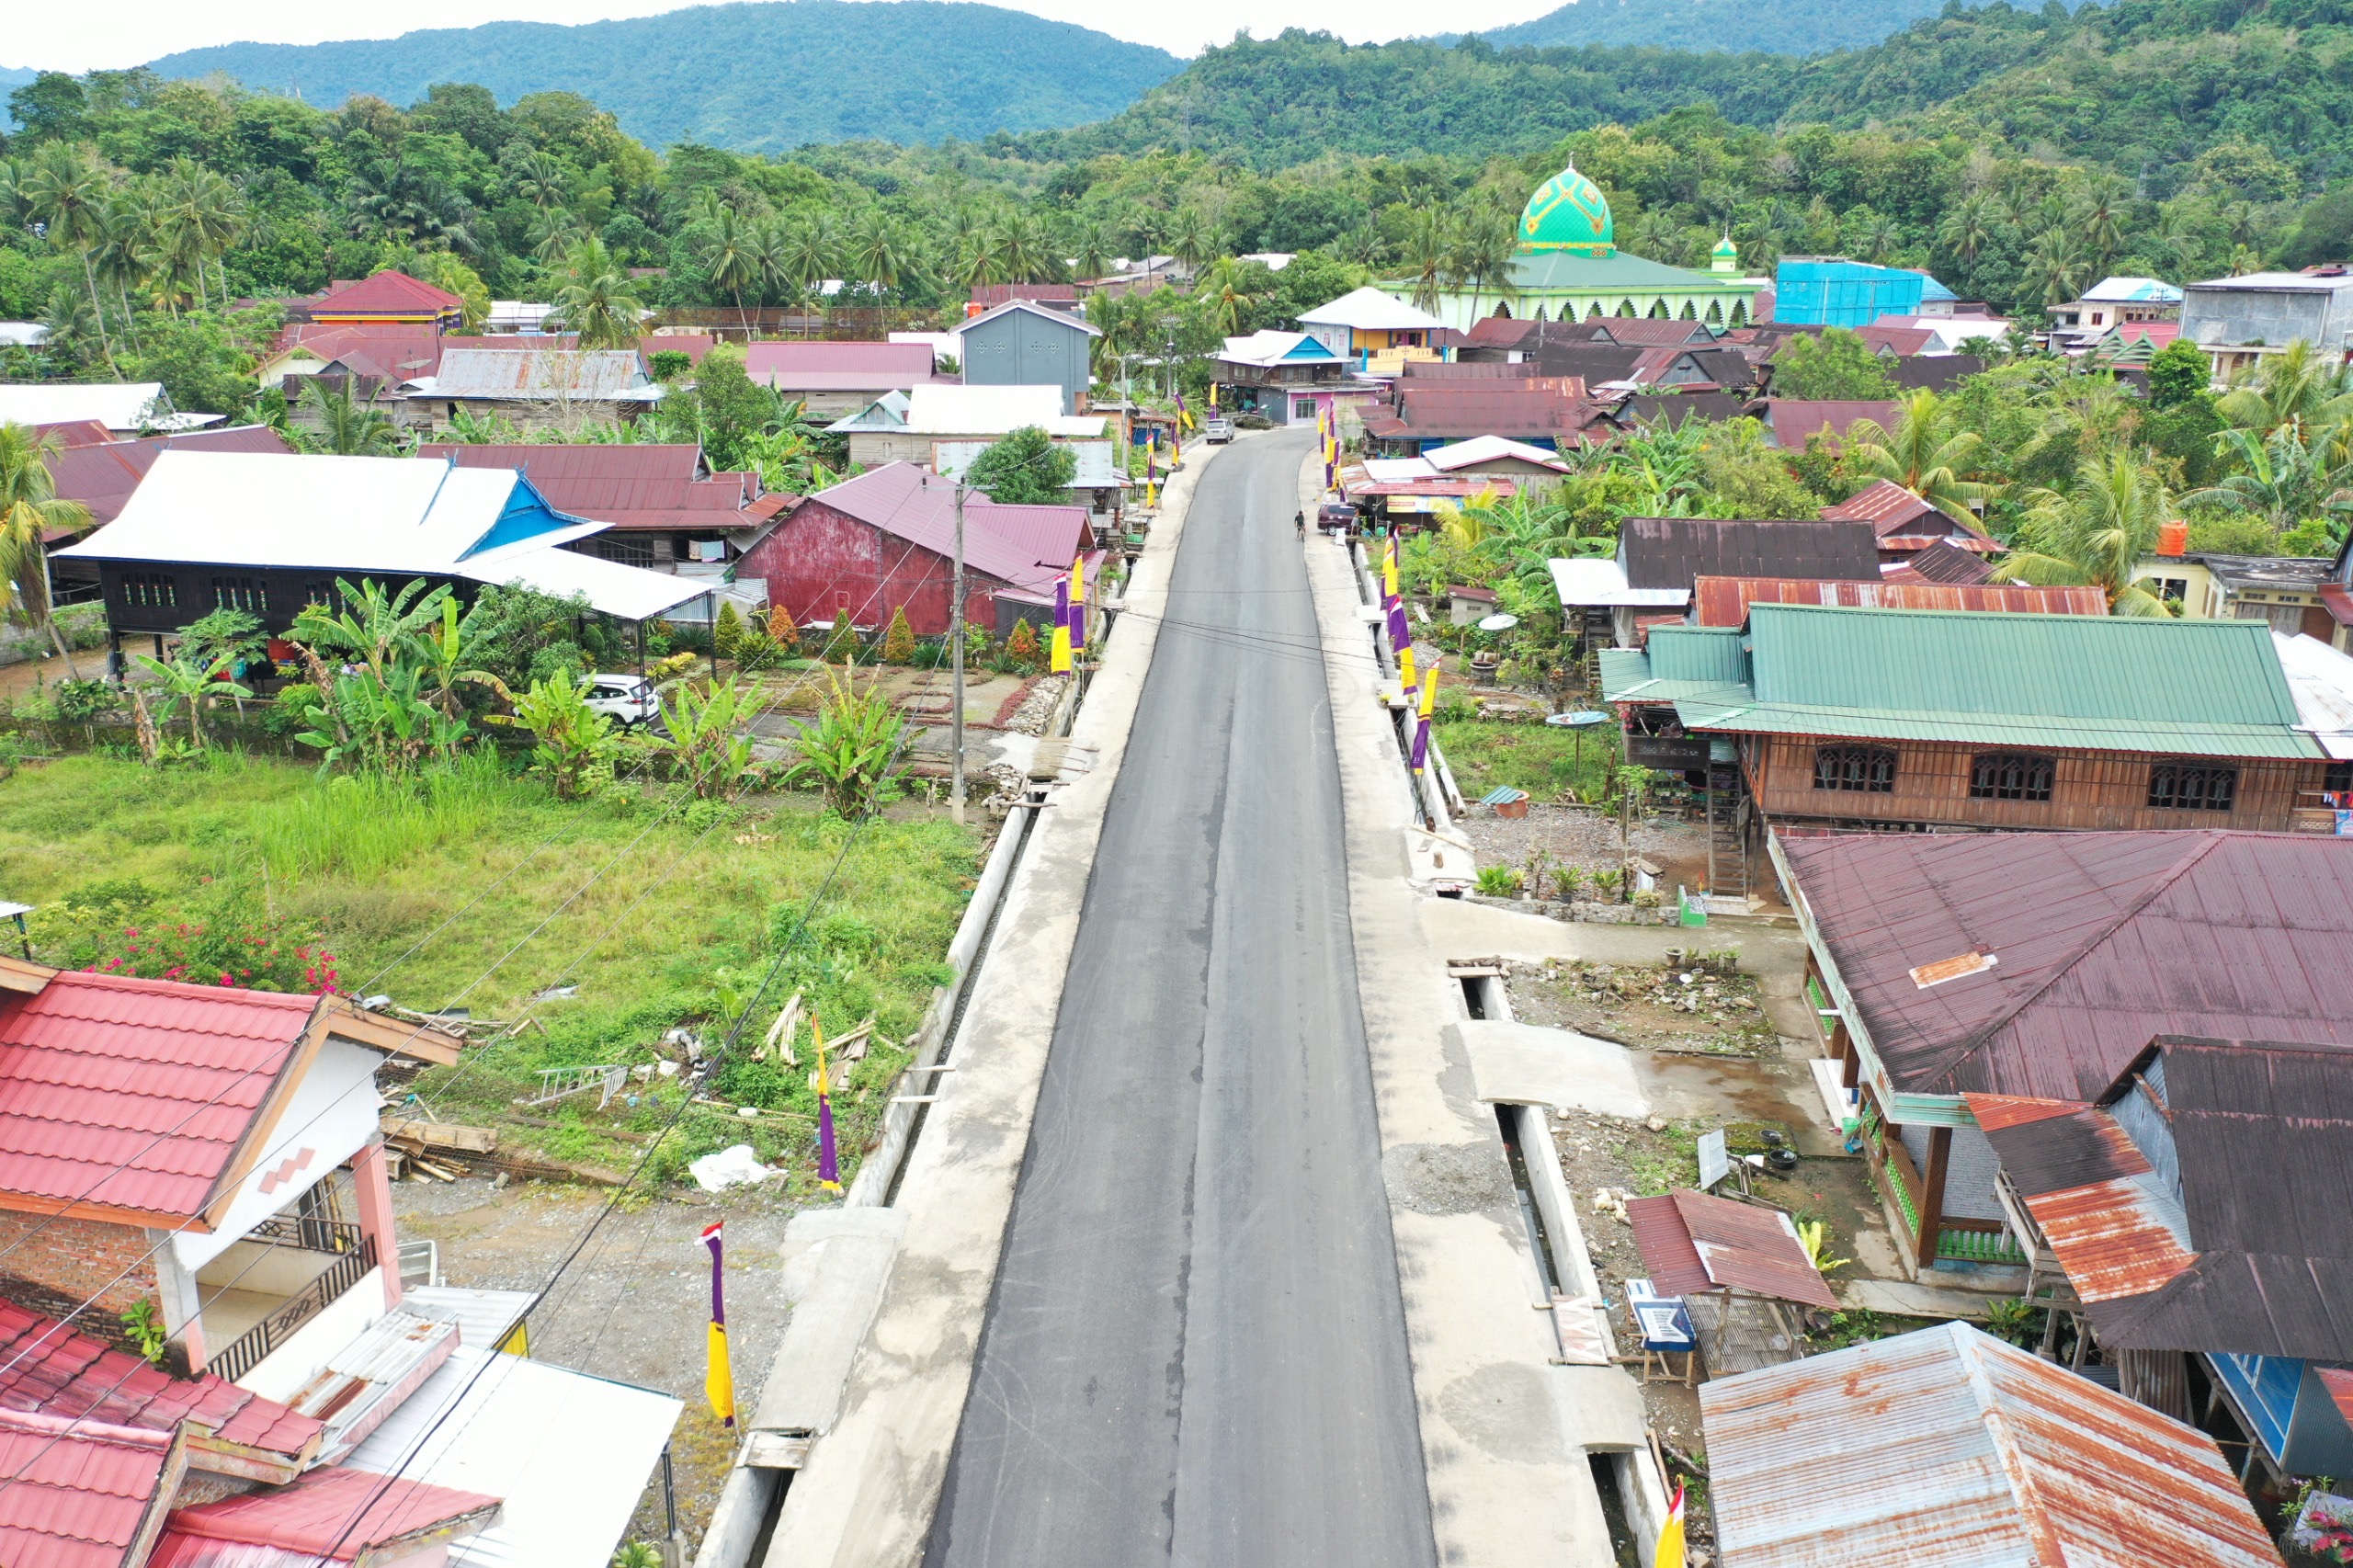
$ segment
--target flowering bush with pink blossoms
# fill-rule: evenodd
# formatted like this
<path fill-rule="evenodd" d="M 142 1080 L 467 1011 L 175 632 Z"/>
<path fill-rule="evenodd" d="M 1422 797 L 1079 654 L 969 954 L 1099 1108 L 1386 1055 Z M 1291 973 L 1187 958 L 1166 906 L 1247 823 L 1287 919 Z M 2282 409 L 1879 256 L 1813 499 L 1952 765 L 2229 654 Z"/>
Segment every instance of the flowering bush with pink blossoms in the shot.
<path fill-rule="evenodd" d="M 282 920 L 253 922 L 168 922 L 149 926 L 127 925 L 99 944 L 99 949 L 84 967 L 89 972 L 130 975 L 222 986 L 290 993 L 329 993 L 338 990 L 337 959 L 314 937 L 291 930 Z"/>

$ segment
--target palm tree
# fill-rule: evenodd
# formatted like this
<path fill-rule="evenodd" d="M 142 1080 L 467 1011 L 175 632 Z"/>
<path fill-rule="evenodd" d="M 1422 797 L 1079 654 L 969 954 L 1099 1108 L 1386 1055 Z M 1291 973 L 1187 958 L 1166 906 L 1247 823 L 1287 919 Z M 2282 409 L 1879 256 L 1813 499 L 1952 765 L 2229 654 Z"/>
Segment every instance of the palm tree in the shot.
<path fill-rule="evenodd" d="M 2131 450 L 2120 449 L 2082 461 L 2070 493 L 2040 492 L 2032 506 L 2022 535 L 2033 547 L 2010 553 L 1995 572 L 1995 583 L 2098 586 L 2108 597 L 2111 614 L 2156 618 L 2173 614 L 2162 598 L 2132 581 L 2138 564 L 2155 545 L 2161 527 L 2177 520 L 2176 499 L 2151 466 Z"/>
<path fill-rule="evenodd" d="M 547 210 L 534 220 L 531 233 L 530 255 L 543 267 L 557 267 L 589 233 L 579 216 L 567 208 Z"/>
<path fill-rule="evenodd" d="M 732 295 L 739 313 L 739 322 L 748 338 L 751 333 L 743 297 L 746 290 L 756 291 L 761 280 L 761 267 L 750 230 L 732 206 L 713 205 L 707 211 L 711 232 L 702 244 L 701 258 L 712 284 Z"/>
<path fill-rule="evenodd" d="M 879 295 L 895 290 L 910 264 L 910 253 L 887 214 L 878 207 L 863 210 L 852 225 L 847 239 L 847 261 L 858 281 L 871 285 Z"/>
<path fill-rule="evenodd" d="M 56 497 L 51 463 L 63 448 L 62 436 L 53 431 L 37 437 L 28 427 L 14 424 L 0 424 L 0 591 L 6 591 L 7 612 L 38 631 L 46 631 L 74 679 L 81 678 L 52 617 L 45 540 L 50 533 L 77 532 L 88 526 L 91 515 L 84 503 Z"/>
<path fill-rule="evenodd" d="M 79 252 L 104 353 L 110 366 L 114 357 L 106 333 L 92 254 L 105 235 L 105 208 L 112 181 L 93 150 L 51 142 L 37 151 L 28 174 L 20 176 L 19 188 L 26 205 L 45 228 L 51 244 Z"/>
<path fill-rule="evenodd" d="M 2086 189 L 2080 216 L 2083 241 L 2089 253 L 2096 270 L 2105 272 L 2122 245 L 2121 231 L 2123 209 L 2130 193 L 2124 180 L 2111 173 L 2094 176 Z"/>
<path fill-rule="evenodd" d="M 555 301 L 563 324 L 578 335 L 578 347 L 584 349 L 634 347 L 642 334 L 643 302 L 631 291 L 631 280 L 600 239 L 591 236 L 575 247 L 567 259 Z"/>
<path fill-rule="evenodd" d="M 168 697 L 186 705 L 192 744 L 200 750 L 207 743 L 201 725 L 201 711 L 208 698 L 225 695 L 242 700 L 254 695 L 249 688 L 215 676 L 215 666 L 209 663 L 192 663 L 183 656 L 166 662 L 143 653 L 134 653 L 131 659 L 160 683 Z"/>
<path fill-rule="evenodd" d="M 510 158 L 503 156 L 517 196 L 544 211 L 566 205 L 562 166 L 547 153 L 525 145 Z"/>
<path fill-rule="evenodd" d="M 1477 317 L 1480 290 L 1490 289 L 1500 298 L 1511 292 L 1512 266 L 1518 256 L 1516 223 L 1513 215 L 1490 209 L 1465 215 L 1457 235 L 1457 255 L 1462 278 L 1472 285 L 1472 314 Z"/>
<path fill-rule="evenodd" d="M 1089 279 L 1099 278 L 1110 269 L 1111 258 L 1110 244 L 1104 225 L 1091 219 L 1081 218 L 1072 224 L 1066 235 L 1069 249 L 1079 276 Z"/>
<path fill-rule="evenodd" d="M 2236 427 L 2267 434 L 2289 423 L 2313 425 L 2335 423 L 2353 414 L 2353 384 L 2342 366 L 2327 363 L 2315 351 L 2311 342 L 2300 339 L 2288 344 L 2279 355 L 2266 355 L 2251 383 L 2235 387 L 2217 400 L 2217 410 Z"/>
<path fill-rule="evenodd" d="M 1009 280 L 1026 282 L 1047 280 L 1061 270 L 1058 259 L 1052 254 L 1049 239 L 1035 218 L 1022 211 L 1009 211 L 997 227 L 996 241 Z"/>
<path fill-rule="evenodd" d="M 1436 207 L 1425 206 L 1411 212 L 1404 243 L 1404 261 L 1413 279 L 1413 304 L 1427 312 L 1436 312 L 1452 243 L 1443 212 Z"/>
<path fill-rule="evenodd" d="M 780 231 L 775 258 L 782 278 L 792 284 L 803 300 L 813 291 L 818 290 L 835 267 L 838 247 L 831 222 L 822 215 L 801 214 L 789 221 Z"/>
<path fill-rule="evenodd" d="M 303 401 L 319 432 L 309 442 L 316 452 L 331 455 L 361 456 L 392 456 L 398 449 L 398 437 L 388 416 L 356 403 L 348 390 L 331 390 L 314 378 L 304 384 Z"/>
<path fill-rule="evenodd" d="M 1853 471 L 1874 479 L 1890 480 L 1965 526 L 1977 526 L 1972 503 L 1983 504 L 1994 492 L 1991 486 L 1961 477 L 1972 469 L 1984 442 L 1977 433 L 1959 428 L 1951 408 L 1930 389 L 1919 389 L 1898 400 L 1899 417 L 1893 432 L 1870 418 L 1855 422 L 1847 442 L 1847 464 Z"/>
<path fill-rule="evenodd" d="M 2042 301 L 2046 307 L 2057 306 L 2079 297 L 2086 285 L 2086 261 L 2077 247 L 2074 236 L 2062 228 L 2055 227 L 2045 231 L 2039 238 L 2027 264 L 2028 281 L 2040 284 Z"/>
<path fill-rule="evenodd" d="M 1256 301 L 1243 288 L 1239 264 L 1233 257 L 1220 257 L 1210 265 L 1196 286 L 1192 297 L 1198 306 L 1205 312 L 1207 320 L 1223 335 L 1240 335 L 1245 315 Z"/>
<path fill-rule="evenodd" d="M 1178 210 L 1170 222 L 1165 236 L 1168 253 L 1189 273 L 1195 271 L 1217 247 L 1217 237 L 1213 228 L 1199 210 L 1188 205 Z"/>
<path fill-rule="evenodd" d="M 2307 444 L 2302 425 L 2292 421 L 2277 426 L 2265 437 L 2245 428 L 2224 429 L 2215 436 L 2216 454 L 2232 460 L 2233 471 L 2214 483 L 2180 497 L 2183 506 L 2217 506 L 2258 517 L 2275 529 L 2285 530 L 2318 512 L 2342 513 L 2353 508 L 2353 492 L 2347 489 L 2347 469 L 2342 462 L 2332 467 L 2328 460 L 2345 446 L 2336 430 L 2320 445 Z"/>
<path fill-rule="evenodd" d="M 1874 217 L 1864 232 L 1863 240 L 1868 260 L 1874 264 L 1885 264 L 1900 246 L 1902 236 L 1900 227 L 1891 215 L 1881 214 Z"/>
<path fill-rule="evenodd" d="M 1972 194 L 1965 199 L 1949 213 L 1938 233 L 1938 239 L 1966 269 L 1973 267 L 1979 256 L 1993 235 L 1994 216 L 1991 205 L 1982 194 Z"/>

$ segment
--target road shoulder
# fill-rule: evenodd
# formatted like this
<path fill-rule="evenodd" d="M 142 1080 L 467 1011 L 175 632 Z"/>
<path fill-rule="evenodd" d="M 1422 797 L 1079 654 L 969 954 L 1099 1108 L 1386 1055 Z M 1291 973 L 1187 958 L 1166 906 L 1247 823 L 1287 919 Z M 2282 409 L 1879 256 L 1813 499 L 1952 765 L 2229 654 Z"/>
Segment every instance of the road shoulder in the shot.
<path fill-rule="evenodd" d="M 910 1568 L 922 1561 L 962 1414 L 1096 852 L 1151 661 L 1188 506 L 1199 474 L 1221 449 L 1206 449 L 1171 483 L 1112 631 L 1070 740 L 1097 757 L 1093 768 L 1053 793 L 1016 869 L 986 961 L 974 978 L 972 998 L 922 1137 L 910 1154 L 897 1205 L 907 1215 L 904 1239 L 871 1327 L 852 1368 L 838 1423 L 816 1442 L 787 1496 L 765 1562 L 772 1568 Z"/>
<path fill-rule="evenodd" d="M 1549 1363 L 1557 1350 L 1538 1304 L 1543 1297 L 1493 1109 L 1476 1099 L 1458 1026 L 1469 1017 L 1408 881 L 1407 834 L 1415 817 L 1394 734 L 1376 697 L 1376 673 L 1347 552 L 1321 538 L 1306 546 L 1324 650 L 1343 790 L 1351 914 L 1431 1508 L 1441 1563 L 1612 1562 L 1611 1544 L 1586 1449 L 1623 1447 L 1629 1413 L 1615 1385 L 1631 1380 L 1574 1379 Z M 1302 500 L 1313 481 L 1302 471 Z M 1639 1431 L 1639 1398 L 1630 1411 Z"/>

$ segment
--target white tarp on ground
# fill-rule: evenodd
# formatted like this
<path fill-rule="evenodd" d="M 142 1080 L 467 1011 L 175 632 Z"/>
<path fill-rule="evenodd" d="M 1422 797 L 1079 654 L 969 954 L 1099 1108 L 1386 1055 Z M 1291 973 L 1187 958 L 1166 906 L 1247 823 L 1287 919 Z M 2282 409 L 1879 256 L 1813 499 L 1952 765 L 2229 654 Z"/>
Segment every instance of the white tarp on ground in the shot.
<path fill-rule="evenodd" d="M 503 1498 L 499 1525 L 449 1548 L 449 1568 L 607 1568 L 684 1406 L 676 1397 L 518 1358 L 464 1346 L 346 1460 L 348 1467 Z"/>

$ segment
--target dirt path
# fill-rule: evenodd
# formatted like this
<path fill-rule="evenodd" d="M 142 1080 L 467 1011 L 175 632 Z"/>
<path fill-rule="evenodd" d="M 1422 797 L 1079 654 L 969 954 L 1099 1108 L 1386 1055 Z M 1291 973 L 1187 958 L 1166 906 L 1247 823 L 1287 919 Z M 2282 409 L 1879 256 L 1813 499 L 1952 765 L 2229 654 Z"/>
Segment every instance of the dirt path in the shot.
<path fill-rule="evenodd" d="M 671 1439 L 678 1511 L 691 1557 L 733 1461 L 733 1439 L 711 1416 L 702 1392 L 710 1267 L 699 1233 L 715 1218 L 726 1220 L 726 1305 L 739 1410 L 754 1409 L 790 1314 L 777 1279 L 779 1251 L 794 1208 L 753 1191 L 717 1197 L 664 1198 L 615 1211 L 565 1274 L 529 1325 L 533 1358 L 676 1394 L 688 1403 Z M 437 1240 L 446 1282 L 464 1287 L 529 1290 L 541 1286 L 609 1196 L 601 1189 L 533 1183 L 499 1188 L 487 1177 L 395 1187 L 395 1206 L 404 1236 Z M 631 1524 L 631 1539 L 659 1542 L 666 1529 L 658 1467 Z"/>

